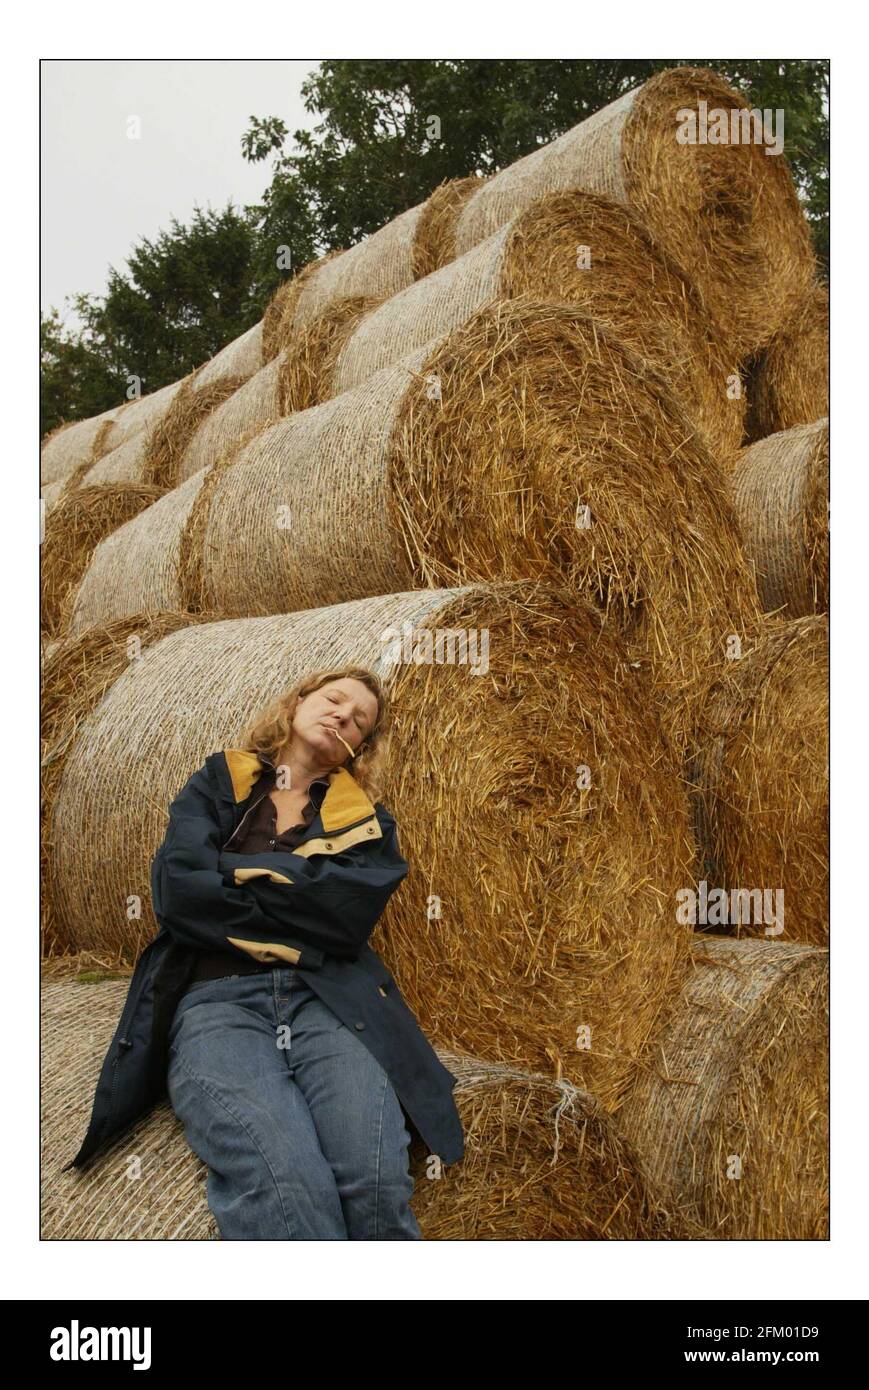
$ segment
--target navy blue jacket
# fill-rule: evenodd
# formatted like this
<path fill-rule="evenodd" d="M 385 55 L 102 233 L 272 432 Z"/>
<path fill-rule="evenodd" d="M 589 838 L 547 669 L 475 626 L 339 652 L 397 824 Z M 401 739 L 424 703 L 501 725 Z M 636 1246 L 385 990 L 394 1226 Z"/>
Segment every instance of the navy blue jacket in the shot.
<path fill-rule="evenodd" d="M 391 896 L 410 868 L 399 852 L 395 820 L 381 802 L 373 803 L 345 767 L 333 771 L 319 810 L 292 853 L 279 850 L 257 855 L 234 854 L 223 848 L 260 797 L 255 786 L 266 760 L 246 750 L 226 749 L 210 754 L 170 804 L 167 832 L 151 863 L 152 905 L 160 930 L 138 958 L 121 1016 L 98 1080 L 89 1127 L 77 1155 L 63 1168 L 79 1167 L 165 1096 L 169 1029 L 178 1003 L 190 979 L 198 950 L 222 950 L 231 956 L 292 964 L 324 1003 L 365 1044 L 386 1070 L 412 1130 L 447 1164 L 458 1161 L 465 1151 L 461 1123 L 452 1092 L 458 1079 L 441 1063 L 393 978 L 366 942 Z"/>

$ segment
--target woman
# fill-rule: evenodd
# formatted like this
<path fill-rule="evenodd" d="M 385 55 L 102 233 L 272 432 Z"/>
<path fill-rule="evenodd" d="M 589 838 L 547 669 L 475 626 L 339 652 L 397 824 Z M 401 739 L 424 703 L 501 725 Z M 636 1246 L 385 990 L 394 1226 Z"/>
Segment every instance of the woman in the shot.
<path fill-rule="evenodd" d="M 409 871 L 398 847 L 395 820 L 374 796 L 391 718 L 386 692 L 373 672 L 352 666 L 312 673 L 271 704 L 249 727 L 240 747 L 212 754 L 171 803 L 169 828 L 151 868 L 153 907 L 162 932 L 140 957 L 115 1038 L 104 1063 L 88 1135 L 71 1166 L 79 1166 L 160 1095 L 161 1056 L 170 1100 L 192 1148 L 208 1167 L 207 1198 L 223 1239 L 421 1239 L 410 1204 L 409 1124 L 445 1163 L 461 1158 L 464 1142 L 452 1092 L 456 1079 L 439 1060 L 390 975 L 366 942 L 389 898 Z"/>

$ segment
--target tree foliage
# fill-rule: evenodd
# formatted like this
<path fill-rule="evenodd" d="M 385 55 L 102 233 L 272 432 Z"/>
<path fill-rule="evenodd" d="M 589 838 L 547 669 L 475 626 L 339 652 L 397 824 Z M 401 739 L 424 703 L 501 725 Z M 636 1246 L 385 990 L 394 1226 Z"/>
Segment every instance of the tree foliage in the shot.
<path fill-rule="evenodd" d="M 105 296 L 75 295 L 68 300 L 76 315 L 71 327 L 54 308 L 41 321 L 43 433 L 63 420 L 93 415 L 123 401 L 129 375 L 139 376 L 145 393 L 178 380 L 256 322 L 261 313 L 253 270 L 258 240 L 253 216 L 228 207 L 222 211 L 196 209 L 188 227 L 175 220 L 153 240 L 144 237 L 133 246 L 124 274 L 110 266 Z"/>

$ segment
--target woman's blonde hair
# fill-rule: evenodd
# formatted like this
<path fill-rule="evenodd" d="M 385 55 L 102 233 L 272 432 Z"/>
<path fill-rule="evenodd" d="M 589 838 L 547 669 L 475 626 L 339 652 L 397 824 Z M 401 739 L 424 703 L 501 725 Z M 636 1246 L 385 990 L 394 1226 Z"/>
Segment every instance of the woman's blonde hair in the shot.
<path fill-rule="evenodd" d="M 377 675 L 366 667 L 348 666 L 311 671 L 256 715 L 241 736 L 241 746 L 247 751 L 253 752 L 276 763 L 279 752 L 288 745 L 292 736 L 292 726 L 299 700 L 333 681 L 343 678 L 352 678 L 364 684 L 376 696 L 378 708 L 373 727 L 363 740 L 355 758 L 348 758 L 344 765 L 373 802 L 379 797 L 381 779 L 388 742 L 387 736 L 392 723 L 391 705 L 385 688 Z"/>

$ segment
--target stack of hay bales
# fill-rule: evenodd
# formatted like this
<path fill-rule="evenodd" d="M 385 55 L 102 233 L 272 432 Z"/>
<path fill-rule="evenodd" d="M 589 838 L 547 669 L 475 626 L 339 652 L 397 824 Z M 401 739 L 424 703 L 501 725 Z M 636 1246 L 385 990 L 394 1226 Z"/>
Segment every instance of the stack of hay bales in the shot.
<path fill-rule="evenodd" d="M 547 191 L 581 188 L 630 205 L 701 293 L 710 317 L 732 350 L 746 356 L 767 345 L 809 288 L 815 270 L 807 223 L 800 210 L 786 161 L 767 158 L 765 148 L 750 138 L 715 146 L 691 139 L 692 129 L 679 113 L 696 111 L 701 100 L 711 110 L 746 111 L 745 99 L 711 70 L 682 67 L 663 71 L 556 139 L 493 176 L 465 204 L 455 232 L 459 254 L 480 242 Z"/>
<path fill-rule="evenodd" d="M 221 375 L 202 385 L 199 371 L 189 377 L 131 403 L 103 418 L 95 431 L 93 421 L 85 421 L 54 434 L 43 450 L 43 478 L 52 479 L 43 490 L 46 519 L 41 559 L 42 622 L 46 636 L 58 636 L 68 628 L 77 587 L 99 542 L 176 485 L 180 458 L 197 427 L 245 378 Z"/>
<path fill-rule="evenodd" d="M 92 555 L 101 541 L 161 496 L 160 489 L 149 485 L 117 482 L 85 487 L 61 496 L 56 503 L 45 531 L 41 556 L 41 621 L 44 635 L 58 636 L 69 627 L 72 605 Z"/>
<path fill-rule="evenodd" d="M 382 301 L 449 262 L 458 252 L 455 230 L 463 205 L 486 181 L 476 176 L 443 182 L 424 203 L 412 207 L 348 250 L 332 253 L 307 267 L 281 290 L 273 314 L 269 316 L 267 358 L 289 344 L 300 330 L 330 310 L 340 312 L 340 306 L 361 298 Z"/>
<path fill-rule="evenodd" d="M 419 586 L 514 578 L 555 579 L 605 611 L 651 679 L 663 718 L 680 748 L 689 743 L 695 710 L 712 670 L 723 669 L 728 636 L 750 632 L 760 616 L 723 473 L 703 439 L 671 397 L 667 378 L 578 306 L 522 298 L 485 305 L 457 329 L 339 396 L 260 431 L 107 538 L 95 551 L 76 598 L 72 630 L 147 609 L 188 607 L 239 616 L 281 613 Z M 268 372 L 277 378 L 278 358 L 211 418 L 209 430 Z"/>
<path fill-rule="evenodd" d="M 45 601 L 52 613 L 50 633 L 69 621 L 67 598 L 72 576 L 79 579 L 87 554 L 81 537 L 87 536 L 93 544 L 138 510 L 144 486 L 167 491 L 216 458 L 239 436 L 234 427 L 244 418 L 243 436 L 250 432 L 255 418 L 259 427 L 287 412 L 283 386 L 272 403 L 273 377 L 266 376 L 211 430 L 204 428 L 190 455 L 201 460 L 183 471 L 181 462 L 193 437 L 217 409 L 276 356 L 292 337 L 294 322 L 304 323 L 316 305 L 329 310 L 336 351 L 360 314 L 369 310 L 382 298 L 445 263 L 455 254 L 454 226 L 463 203 L 483 180 L 475 176 L 444 182 L 420 205 L 348 252 L 327 254 L 282 286 L 261 320 L 184 379 L 91 419 L 58 427 L 42 443 L 41 490 L 44 508 L 59 539 L 52 549 L 64 551 L 62 533 L 74 529 L 76 563 L 48 576 Z M 71 519 L 68 510 L 59 521 L 54 511 L 58 503 L 85 489 Z M 328 282 L 319 274 L 327 268 Z"/>
<path fill-rule="evenodd" d="M 300 378 L 291 391 L 291 407 L 298 410 L 359 385 L 376 373 L 463 324 L 488 302 L 521 297 L 577 303 L 667 376 L 671 391 L 717 452 L 729 452 L 742 441 L 744 404 L 739 393 L 728 393 L 728 380 L 738 378 L 738 360 L 731 360 L 709 324 L 696 290 L 628 207 L 580 190 L 545 195 L 472 250 L 396 295 L 365 317 L 336 352 L 333 333 L 322 333 L 320 319 L 310 322 L 290 349 Z"/>
<path fill-rule="evenodd" d="M 388 795 L 412 872 L 372 939 L 458 1084 L 468 1155 L 441 1183 L 427 1182 L 417 1153 L 415 1208 L 427 1239 L 824 1238 L 824 1211 L 823 790 L 822 751 L 824 630 L 779 631 L 755 582 L 767 552 L 758 487 L 733 480 L 770 474 L 738 450 L 746 406 L 732 383 L 764 351 L 773 362 L 816 273 L 787 166 L 750 142 L 718 147 L 676 140 L 677 113 L 698 103 L 740 109 L 742 98 L 708 70 L 674 69 L 487 181 L 457 180 L 352 249 L 323 257 L 281 288 L 262 321 L 257 364 L 226 400 L 173 434 L 147 479 L 170 490 L 99 543 L 69 609 L 71 634 L 51 657 L 53 777 L 45 810 L 46 888 L 54 941 L 65 951 L 132 963 L 153 932 L 148 872 L 172 796 L 211 750 L 232 744 L 255 711 L 305 671 L 352 661 L 371 666 L 387 680 L 397 716 Z M 213 1236 L 198 1164 L 164 1104 L 82 1173 L 61 1174 L 45 1228 L 53 1238 Z M 762 887 L 788 877 L 786 941 L 700 937 L 677 912 L 678 897 L 697 880 L 697 840 L 715 882 Z M 99 1039 L 77 1038 L 74 1080 L 49 1102 L 50 1117 L 75 1107 L 83 1133 L 98 1070 L 124 991 L 61 981 L 48 1005 L 69 1020 L 106 1008 Z M 485 673 L 437 654 L 438 642 L 491 633 Z M 126 1157 L 142 1152 L 146 1181 L 134 1198 L 117 1176 Z M 54 1146 L 60 1120 L 48 1120 L 46 1167 L 54 1174 L 72 1155 Z M 775 761 L 798 726 L 805 736 L 782 781 Z M 408 627 L 424 659 L 396 661 L 395 644 Z M 800 517 L 818 512 L 807 485 L 786 501 Z M 796 651 L 812 669 L 800 697 Z M 118 655 L 131 636 L 141 642 L 134 661 Z M 791 890 L 805 893 L 804 915 L 790 909 Z M 697 788 L 693 828 L 686 767 Z M 816 565 L 811 537 L 800 563 Z"/>

